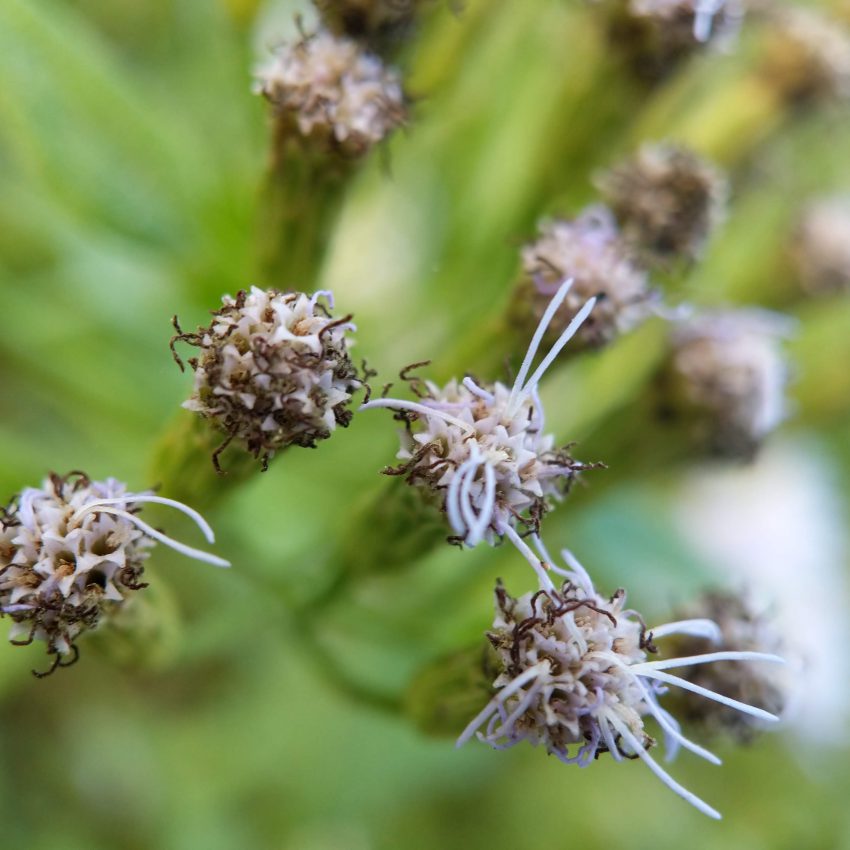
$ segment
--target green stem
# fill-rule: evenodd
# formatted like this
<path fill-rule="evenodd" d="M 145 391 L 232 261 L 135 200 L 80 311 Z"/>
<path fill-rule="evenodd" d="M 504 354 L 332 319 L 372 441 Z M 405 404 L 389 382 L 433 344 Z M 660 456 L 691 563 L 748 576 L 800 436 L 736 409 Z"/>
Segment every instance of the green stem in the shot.
<path fill-rule="evenodd" d="M 275 123 L 270 167 L 260 206 L 259 247 L 261 275 L 267 285 L 282 289 L 308 290 L 313 287 L 328 248 L 336 219 L 355 163 L 322 148 L 310 149 L 310 140 L 302 137 L 286 119 L 278 118 Z"/>
<path fill-rule="evenodd" d="M 185 502 L 200 510 L 209 509 L 234 489 L 260 470 L 260 463 L 237 445 L 231 443 L 219 456 L 218 461 L 222 472 L 217 472 L 212 457 L 224 442 L 225 436 L 206 419 L 188 411 L 181 411 L 155 447 L 151 468 L 151 480 L 161 486 L 161 494 Z"/>

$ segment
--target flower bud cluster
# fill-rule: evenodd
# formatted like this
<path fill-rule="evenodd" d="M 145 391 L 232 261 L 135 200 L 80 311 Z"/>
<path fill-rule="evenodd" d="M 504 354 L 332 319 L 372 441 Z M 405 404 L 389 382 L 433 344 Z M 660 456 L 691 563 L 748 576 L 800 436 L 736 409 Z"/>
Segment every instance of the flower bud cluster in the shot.
<path fill-rule="evenodd" d="M 175 322 L 178 333 L 171 342 L 182 341 L 200 349 L 200 355 L 187 360 L 195 374 L 194 393 L 183 406 L 211 420 L 225 436 L 225 445 L 235 439 L 264 464 L 277 452 L 291 445 L 313 447 L 331 434 L 337 425 L 347 427 L 353 415 L 349 409 L 353 393 L 364 385 L 364 378 L 350 359 L 348 332 L 354 329 L 350 315 L 334 319 L 328 308 L 334 305 L 329 293 L 320 291 L 311 296 L 301 293 L 285 293 L 256 288 L 225 297 L 210 326 L 185 334 Z M 182 360 L 175 354 L 178 364 L 183 368 Z"/>
<path fill-rule="evenodd" d="M 710 619 L 719 626 L 719 640 L 713 641 L 699 635 L 682 635 L 675 639 L 675 651 L 682 656 L 691 656 L 715 650 L 737 649 L 747 651 L 762 651 L 786 656 L 787 648 L 775 622 L 766 611 L 760 610 L 748 595 L 728 592 L 711 592 L 704 595 L 683 611 L 683 616 Z M 681 674 L 688 680 L 702 687 L 777 715 L 782 715 L 789 700 L 791 681 L 787 667 L 772 665 L 743 665 L 726 662 L 685 669 Z M 689 721 L 712 733 L 725 732 L 742 741 L 748 741 L 766 728 L 762 720 L 733 710 L 722 704 L 697 698 L 693 692 L 684 691 L 677 696 L 678 710 Z"/>
<path fill-rule="evenodd" d="M 589 298 L 598 296 L 598 304 L 575 336 L 580 346 L 595 348 L 608 344 L 621 334 L 633 329 L 650 316 L 659 300 L 658 293 L 651 288 L 646 272 L 637 265 L 632 249 L 622 236 L 610 211 L 600 205 L 586 210 L 573 220 L 556 220 L 542 224 L 538 240 L 524 247 L 522 253 L 523 279 L 517 294 L 517 317 L 530 310 L 534 321 L 539 321 L 554 294 L 565 279 L 573 279 L 572 288 L 549 326 L 549 336 L 557 337 L 569 324 Z"/>
<path fill-rule="evenodd" d="M 326 27 L 338 35 L 345 35 L 371 45 L 401 38 L 410 27 L 420 6 L 429 0 L 313 0 Z"/>
<path fill-rule="evenodd" d="M 734 38 L 738 31 L 743 13 L 743 4 L 737 0 L 611 0 L 609 5 L 610 37 L 615 47 L 626 55 L 635 73 L 653 82 L 668 76 L 681 62 L 707 45 L 724 45 Z"/>
<path fill-rule="evenodd" d="M 782 343 L 792 330 L 789 321 L 781 316 L 756 309 L 720 312 L 705 312 L 679 323 L 672 333 L 672 353 L 665 376 L 667 401 L 673 414 L 684 419 L 690 428 L 695 442 L 712 453 L 727 457 L 748 459 L 756 452 L 764 438 L 782 422 L 787 412 L 785 392 L 789 379 L 790 371 Z"/>
<path fill-rule="evenodd" d="M 272 104 L 280 120 L 291 124 L 299 134 L 318 148 L 339 153 L 346 157 L 362 156 L 404 124 L 407 118 L 407 106 L 399 75 L 385 66 L 380 58 L 365 51 L 353 40 L 321 31 L 294 44 L 280 48 L 274 60 L 259 72 L 257 88 Z"/>
<path fill-rule="evenodd" d="M 773 25 L 767 47 L 765 73 L 767 80 L 791 102 L 802 104 L 817 100 L 832 99 L 844 100 L 850 96 L 850 32 L 838 21 L 825 16 L 813 9 L 789 6 L 773 10 L 771 16 Z"/>
<path fill-rule="evenodd" d="M 610 207 L 625 238 L 649 264 L 664 266 L 679 260 L 692 261 L 699 259 L 711 233 L 724 216 L 728 190 L 727 180 L 715 167 L 683 145 L 667 144 L 646 144 L 633 156 L 610 170 L 600 178 L 599 184 L 603 197 Z"/>
<path fill-rule="evenodd" d="M 807 205 L 797 226 L 792 245 L 793 259 L 803 287 L 809 294 L 822 294 L 834 292 L 850 291 L 850 196 L 840 196 L 818 200 Z"/>

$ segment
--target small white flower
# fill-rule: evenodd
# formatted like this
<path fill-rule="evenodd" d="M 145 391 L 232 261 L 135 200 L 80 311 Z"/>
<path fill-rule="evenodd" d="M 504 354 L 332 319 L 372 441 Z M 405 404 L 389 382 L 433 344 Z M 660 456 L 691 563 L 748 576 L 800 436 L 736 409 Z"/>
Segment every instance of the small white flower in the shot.
<path fill-rule="evenodd" d="M 786 390 L 790 371 L 782 341 L 792 333 L 793 323 L 785 317 L 765 311 L 741 310 L 705 312 L 678 323 L 672 334 L 673 350 L 668 372 L 668 396 L 673 409 L 690 420 L 695 439 L 713 452 L 730 457 L 750 458 L 764 440 L 787 416 Z"/>
<path fill-rule="evenodd" d="M 550 365 L 588 316 L 596 301 L 592 298 L 584 304 L 530 378 L 531 366 L 546 329 L 569 292 L 570 281 L 562 285 L 544 313 L 512 388 L 497 382 L 487 389 L 468 377 L 461 382 L 453 381 L 442 388 L 428 381 L 412 381 L 421 399 L 417 402 L 388 398 L 377 399 L 364 404 L 361 409 L 388 408 L 398 411 L 408 427 L 402 434 L 402 447 L 398 455 L 406 463 L 387 472 L 406 475 L 409 482 L 437 494 L 454 532 L 469 547 L 485 540 L 492 543 L 519 524 L 535 530 L 548 500 L 562 493 L 578 471 L 588 467 L 573 460 L 564 449 L 556 449 L 553 436 L 545 434 L 543 412 L 537 391 L 538 384 Z"/>
<path fill-rule="evenodd" d="M 552 320 L 548 332 L 557 337 L 576 315 L 587 299 L 598 295 L 598 302 L 592 314 L 577 333 L 576 341 L 588 347 L 599 347 L 609 343 L 621 334 L 633 329 L 651 316 L 659 300 L 658 293 L 651 289 L 646 272 L 637 266 L 633 252 L 624 240 L 610 211 L 601 205 L 586 210 L 573 220 L 554 220 L 541 225 L 539 239 L 523 248 L 522 261 L 526 282 L 518 294 L 519 311 L 525 313 L 524 302 L 529 303 L 533 317 L 539 319 L 564 280 L 571 277 L 573 286 Z"/>
<path fill-rule="evenodd" d="M 523 741 L 539 744 L 561 761 L 585 767 L 606 752 L 616 760 L 639 758 L 673 791 L 708 816 L 720 819 L 720 813 L 675 781 L 648 752 L 655 742 L 645 729 L 645 721 L 653 718 L 663 733 L 669 761 L 681 746 L 717 765 L 718 757 L 684 736 L 677 721 L 658 702 L 670 686 L 681 688 L 766 721 L 778 719 L 763 710 L 731 699 L 667 672 L 671 669 L 725 661 L 782 662 L 778 656 L 754 652 L 717 651 L 693 657 L 648 660 L 648 653 L 658 652 L 653 640 L 681 633 L 717 638 L 719 628 L 709 620 L 678 621 L 649 630 L 638 613 L 626 608 L 624 590 L 607 599 L 595 591 L 586 573 L 567 552 L 563 553 L 573 568 L 565 570 L 541 563 L 526 546 L 523 552 L 542 577 L 542 589 L 514 600 L 500 585 L 496 590 L 496 616 L 489 640 L 501 659 L 503 670 L 493 684 L 495 696 L 469 724 L 458 740 L 458 747 L 478 732 L 478 738 L 496 749 L 507 749 Z M 565 577 L 563 585 L 557 589 L 544 571 L 544 565 Z"/>
<path fill-rule="evenodd" d="M 275 452 L 292 445 L 314 447 L 318 441 L 329 437 L 337 425 L 347 426 L 352 415 L 348 407 L 353 393 L 364 385 L 348 353 L 350 342 L 345 334 L 354 329 L 350 315 L 335 320 L 319 299 L 325 298 L 332 309 L 334 300 L 329 292 L 320 291 L 311 296 L 301 293 L 285 293 L 253 287 L 250 292 L 242 291 L 234 298 L 226 296 L 210 327 L 184 334 L 174 319 L 178 333 L 171 342 L 182 341 L 201 349 L 201 355 L 188 361 L 195 373 L 194 395 L 182 406 L 214 421 L 227 438 L 212 458 L 218 469 L 217 455 L 233 438 L 242 441 L 250 453 L 266 465 Z M 174 354 L 182 369 L 182 360 Z"/>
<path fill-rule="evenodd" d="M 407 115 L 405 97 L 398 74 L 385 66 L 380 58 L 365 51 L 353 40 L 322 31 L 291 46 L 280 47 L 274 60 L 258 73 L 258 89 L 274 106 L 280 116 L 291 118 L 300 133 L 347 155 L 356 156 L 364 154 L 405 122 Z"/>
<path fill-rule="evenodd" d="M 187 556 L 225 568 L 229 562 L 171 539 L 138 517 L 141 504 L 152 502 L 175 507 L 195 521 L 209 542 L 215 542 L 211 528 L 199 514 L 184 504 L 148 493 L 130 493 L 118 480 L 92 481 L 81 472 L 62 477 L 51 475 L 40 488 L 25 488 L 0 515 L 0 612 L 13 618 L 10 640 L 17 644 L 29 644 L 35 639 L 47 641 L 47 652 L 56 657 L 49 672 L 74 662 L 78 654 L 74 641 L 82 632 L 97 626 L 102 617 L 125 601 L 128 592 L 144 588 L 141 578 L 149 548 L 160 542 Z"/>

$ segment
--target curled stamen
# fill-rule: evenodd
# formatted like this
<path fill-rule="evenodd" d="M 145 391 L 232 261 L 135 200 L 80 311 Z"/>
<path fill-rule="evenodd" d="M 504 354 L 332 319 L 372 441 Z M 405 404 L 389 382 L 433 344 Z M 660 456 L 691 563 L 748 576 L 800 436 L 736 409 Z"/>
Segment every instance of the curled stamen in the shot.
<path fill-rule="evenodd" d="M 169 537 L 151 526 L 132 513 L 112 507 L 94 506 L 90 510 L 108 514 L 126 519 L 134 524 L 146 535 L 187 556 L 210 564 L 219 567 L 225 568 L 231 566 L 230 562 L 211 554 L 186 545 Z"/>
<path fill-rule="evenodd" d="M 85 513 L 96 510 L 98 506 L 111 505 L 122 505 L 145 502 L 156 503 L 172 507 L 180 511 L 192 519 L 200 529 L 209 543 L 215 543 L 214 532 L 206 520 L 195 510 L 181 502 L 169 498 L 148 494 L 141 494 L 129 493 L 122 497 L 98 499 L 89 503 L 75 513 L 71 519 L 71 525 L 76 524 Z"/>
<path fill-rule="evenodd" d="M 657 639 L 676 634 L 684 634 L 703 638 L 714 643 L 720 643 L 722 639 L 722 633 L 720 627 L 712 620 L 700 618 L 672 622 L 650 629 L 653 638 Z"/>
<path fill-rule="evenodd" d="M 360 406 L 360 411 L 379 408 L 386 408 L 400 410 L 405 410 L 427 416 L 434 416 L 460 428 L 468 433 L 474 433 L 474 427 L 467 423 L 436 408 L 410 401 L 386 398 L 372 400 Z"/>

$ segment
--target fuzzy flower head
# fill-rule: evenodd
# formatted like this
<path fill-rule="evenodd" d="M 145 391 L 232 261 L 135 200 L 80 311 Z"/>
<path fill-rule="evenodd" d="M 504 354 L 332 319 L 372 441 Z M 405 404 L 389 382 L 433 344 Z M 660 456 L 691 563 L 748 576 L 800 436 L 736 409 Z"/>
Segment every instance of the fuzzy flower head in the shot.
<path fill-rule="evenodd" d="M 709 651 L 734 649 L 765 652 L 788 657 L 788 650 L 775 619 L 748 594 L 716 591 L 705 594 L 682 612 L 686 617 L 712 620 L 719 626 L 719 634 L 712 636 L 685 634 L 675 638 L 676 653 L 685 656 L 698 655 Z M 742 665 L 728 662 L 714 664 L 682 670 L 683 678 L 710 690 L 781 716 L 789 700 L 792 684 L 789 667 L 773 665 Z M 688 721 L 714 733 L 725 731 L 741 741 L 748 741 L 765 728 L 765 723 L 756 717 L 731 710 L 723 704 L 699 699 L 693 692 L 684 691 L 676 697 L 679 711 Z"/>
<path fill-rule="evenodd" d="M 694 440 L 712 453 L 728 457 L 750 459 L 762 442 L 787 416 L 786 390 L 790 371 L 782 343 L 791 333 L 793 326 L 785 317 L 759 310 L 738 310 L 726 312 L 707 312 L 681 322 L 672 334 L 672 352 L 665 376 L 665 392 L 670 412 L 689 422 Z"/>
<path fill-rule="evenodd" d="M 348 157 L 360 157 L 406 122 L 407 112 L 405 98 L 398 74 L 385 66 L 380 58 L 364 51 L 355 41 L 323 31 L 279 50 L 274 60 L 258 74 L 258 90 L 270 101 L 280 118 L 292 123 L 299 133 L 324 148 L 339 152 Z"/>
<path fill-rule="evenodd" d="M 609 343 L 621 334 L 633 329 L 651 315 L 660 298 L 650 287 L 646 272 L 636 265 L 633 253 L 622 237 L 609 210 L 603 207 L 592 207 L 573 220 L 556 220 L 542 224 L 537 242 L 526 245 L 522 252 L 524 278 L 517 294 L 516 311 L 521 322 L 528 313 L 535 322 L 540 319 L 564 278 L 572 278 L 573 286 L 549 326 L 550 336 L 557 337 L 570 323 L 589 298 L 598 296 L 598 303 L 577 334 L 577 341 L 581 346 L 597 348 Z"/>
<path fill-rule="evenodd" d="M 646 144 L 634 156 L 607 172 L 600 180 L 600 187 L 627 241 L 652 264 L 664 266 L 675 260 L 693 261 L 699 258 L 712 231 L 723 217 L 728 191 L 727 182 L 718 170 L 686 147 L 674 144 Z"/>
<path fill-rule="evenodd" d="M 681 621 L 648 630 L 639 614 L 627 608 L 624 590 L 606 598 L 594 590 L 586 573 L 566 552 L 573 569 L 556 571 L 566 576 L 562 585 L 556 588 L 548 577 L 540 590 L 515 599 L 497 585 L 495 621 L 487 637 L 500 657 L 502 670 L 493 683 L 494 697 L 467 727 L 458 740 L 459 746 L 478 733 L 478 738 L 496 749 L 507 749 L 523 741 L 540 746 L 564 763 L 587 767 L 606 752 L 616 761 L 639 757 L 666 785 L 705 814 L 719 819 L 719 813 L 677 782 L 649 754 L 656 742 L 645 725 L 651 719 L 663 734 L 669 760 L 680 746 L 718 765 L 718 758 L 682 734 L 678 723 L 658 702 L 669 687 L 681 688 L 769 722 L 778 719 L 763 710 L 721 695 L 666 671 L 673 668 L 731 661 L 782 662 L 777 656 L 748 652 L 713 652 L 695 657 L 650 660 L 658 651 L 653 641 L 676 633 L 716 636 L 718 626 L 707 620 Z"/>
<path fill-rule="evenodd" d="M 672 72 L 679 63 L 707 45 L 725 46 L 737 35 L 743 15 L 743 3 L 738 0 L 611 0 L 611 38 L 617 48 L 625 50 L 637 74 L 652 81 L 664 78 Z"/>
<path fill-rule="evenodd" d="M 301 293 L 285 293 L 255 288 L 225 297 L 210 326 L 193 333 L 183 333 L 175 319 L 177 334 L 171 342 L 183 341 L 200 349 L 200 355 L 187 360 L 196 375 L 193 395 L 183 406 L 213 421 L 225 436 L 225 441 L 212 459 L 216 465 L 219 452 L 236 438 L 255 458 L 262 458 L 265 466 L 274 453 L 291 445 L 311 447 L 330 436 L 337 425 L 348 426 L 353 413 L 348 409 L 353 393 L 364 384 L 350 357 L 348 331 L 354 330 L 350 315 L 335 319 L 328 310 L 334 308 L 331 294 L 322 290 L 311 296 Z M 183 369 L 183 361 L 175 354 L 178 363 Z"/>
<path fill-rule="evenodd" d="M 147 493 L 131 493 L 116 479 L 93 481 L 78 471 L 64 477 L 53 474 L 38 488 L 26 488 L 0 514 L 0 613 L 14 620 L 9 639 L 15 645 L 28 645 L 34 640 L 44 640 L 54 661 L 49 671 L 74 663 L 79 655 L 74 640 L 121 606 L 131 593 L 147 586 L 141 580 L 149 549 L 159 541 L 188 556 L 219 566 L 230 566 L 225 560 L 176 542 L 138 517 L 142 504 L 154 502 L 175 507 L 194 519 L 210 542 L 214 541 L 212 530 L 197 513 L 183 504 Z"/>
<path fill-rule="evenodd" d="M 769 83 L 777 88 L 790 101 L 800 104 L 826 99 L 846 100 L 850 95 L 850 34 L 840 21 L 828 17 L 812 9 L 800 7 L 785 7 L 772 10 L 773 27 L 770 32 L 766 50 L 765 74 Z"/>
<path fill-rule="evenodd" d="M 504 535 L 514 537 L 516 524 L 535 530 L 549 501 L 565 492 L 579 471 L 588 467 L 570 458 L 567 448 L 556 448 L 553 436 L 544 433 L 544 415 L 536 387 L 546 370 L 592 310 L 595 300 L 587 301 L 532 375 L 528 374 L 546 328 L 570 290 L 566 282 L 551 301 L 533 339 L 514 384 L 509 387 L 498 382 L 483 387 L 469 377 L 443 386 L 410 377 L 407 369 L 404 373 L 419 401 L 385 398 L 369 401 L 363 409 L 382 407 L 393 409 L 405 424 L 399 456 L 405 463 L 386 470 L 387 474 L 404 475 L 410 484 L 420 488 L 436 499 L 446 515 L 458 541 L 473 547 L 483 540 L 493 543 Z"/>
<path fill-rule="evenodd" d="M 850 292 L 850 196 L 839 196 L 815 201 L 807 206 L 796 229 L 792 249 L 793 258 L 803 286 L 808 293 L 815 294 L 838 292 Z"/>

